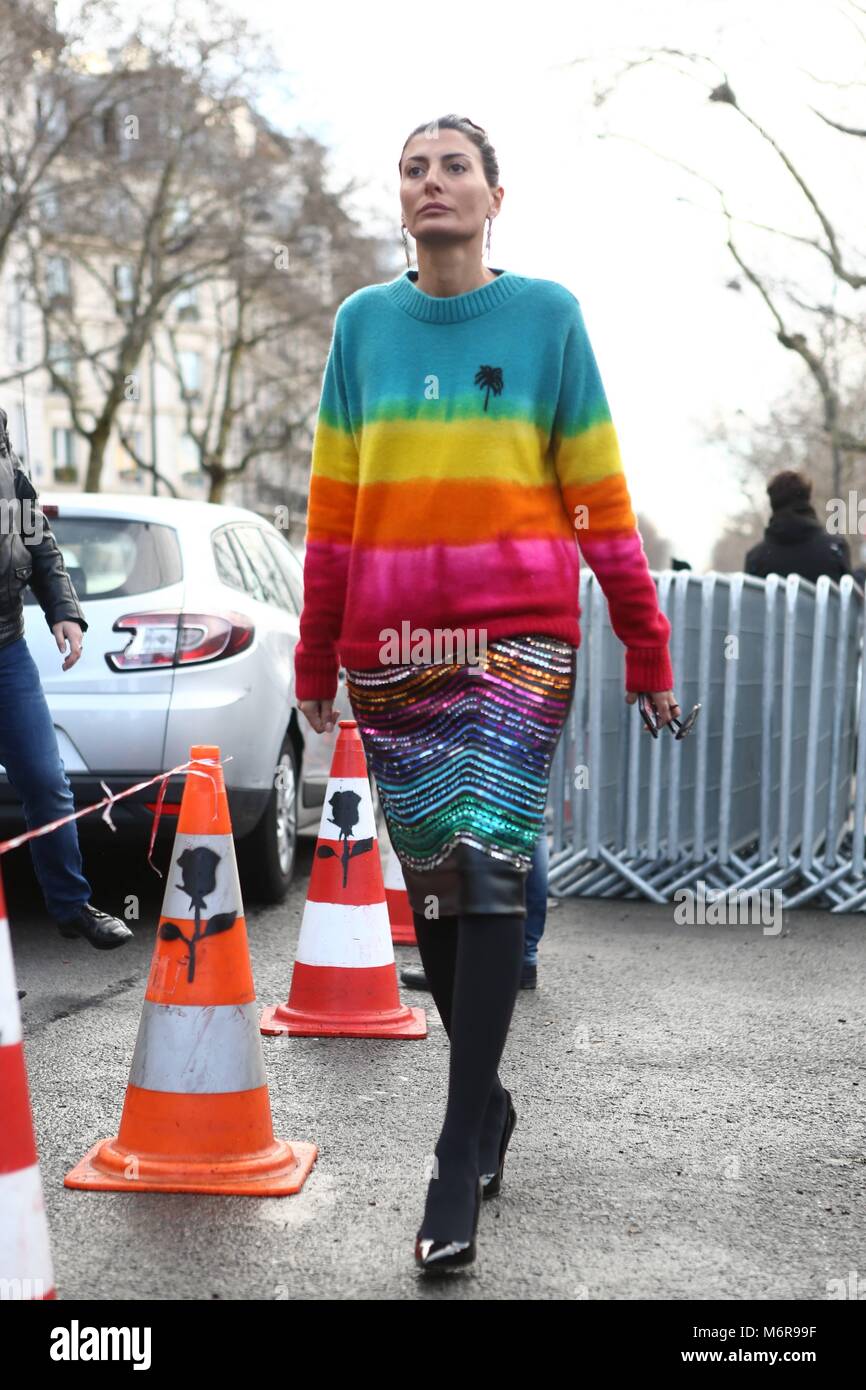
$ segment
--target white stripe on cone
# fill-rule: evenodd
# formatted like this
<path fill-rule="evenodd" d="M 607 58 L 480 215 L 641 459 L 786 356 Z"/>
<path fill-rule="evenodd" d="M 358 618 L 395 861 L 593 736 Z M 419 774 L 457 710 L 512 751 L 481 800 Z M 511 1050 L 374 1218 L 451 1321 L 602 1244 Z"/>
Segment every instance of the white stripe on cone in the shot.
<path fill-rule="evenodd" d="M 366 968 L 392 964 L 395 960 L 387 905 L 384 901 L 367 905 L 338 905 L 308 900 L 305 907 L 295 961 L 308 965 Z"/>
<path fill-rule="evenodd" d="M 182 888 L 182 871 L 177 861 L 185 850 L 208 848 L 218 855 L 220 861 L 216 869 L 214 889 L 206 895 L 207 918 L 233 910 L 240 916 L 243 911 L 232 834 L 201 834 L 177 833 L 168 874 L 162 910 L 163 917 L 192 920 L 194 912 L 189 893 Z"/>
<path fill-rule="evenodd" d="M 384 886 L 387 890 L 396 891 L 401 891 L 408 894 L 400 861 L 387 830 L 387 822 L 379 830 L 380 851 L 385 865 L 384 874 Z"/>
<path fill-rule="evenodd" d="M 8 1046 L 19 1043 L 22 1039 L 21 1022 L 8 922 L 4 916 L 0 921 L 0 1046 Z"/>
<path fill-rule="evenodd" d="M 129 1078 L 130 1084 L 148 1090 L 186 1094 L 214 1094 L 250 1090 L 267 1084 L 259 1028 L 259 1009 L 254 1003 L 240 1005 L 188 1006 L 164 1005 L 145 999 Z"/>
<path fill-rule="evenodd" d="M 407 892 L 406 886 L 401 864 L 393 845 L 389 845 L 389 851 L 384 880 L 384 885 L 387 890 Z"/>
<path fill-rule="evenodd" d="M 44 1298 L 55 1288 L 45 1204 L 38 1162 L 22 1169 L 0 1174 L 0 1300 L 27 1300 Z M 0 916 L 0 1045 L 21 1047 L 22 1029 L 8 919 Z"/>
<path fill-rule="evenodd" d="M 358 821 L 351 829 L 351 840 L 358 840 L 377 837 L 377 829 L 373 811 L 369 782 L 366 778 L 338 777 L 331 777 L 328 782 L 319 829 L 319 838 L 336 841 L 341 839 L 341 828 L 333 822 L 330 802 L 335 792 L 346 792 L 353 791 L 359 796 Z"/>
<path fill-rule="evenodd" d="M 4 1214 L 0 1226 L 0 1299 L 43 1299 L 55 1288 L 39 1163 L 26 1168 L 0 1175 L 0 1210 Z"/>

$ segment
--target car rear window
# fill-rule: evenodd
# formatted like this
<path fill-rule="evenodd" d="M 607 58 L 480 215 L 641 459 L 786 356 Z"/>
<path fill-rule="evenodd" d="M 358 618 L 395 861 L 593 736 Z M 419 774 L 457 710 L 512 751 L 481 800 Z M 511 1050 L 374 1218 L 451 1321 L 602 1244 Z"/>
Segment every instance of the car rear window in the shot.
<path fill-rule="evenodd" d="M 48 519 L 66 567 L 80 600 L 91 601 L 132 596 L 165 588 L 180 581 L 183 573 L 180 549 L 174 528 L 149 522 L 105 517 L 56 516 Z M 31 590 L 27 588 L 23 597 L 28 604 L 37 602 Z"/>

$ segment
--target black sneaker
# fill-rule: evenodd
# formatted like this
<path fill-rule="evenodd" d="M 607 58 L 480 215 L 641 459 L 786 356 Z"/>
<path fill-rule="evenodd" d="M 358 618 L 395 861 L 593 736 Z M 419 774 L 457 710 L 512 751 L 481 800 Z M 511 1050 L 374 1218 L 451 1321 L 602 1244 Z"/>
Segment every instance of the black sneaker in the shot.
<path fill-rule="evenodd" d="M 521 989 L 537 989 L 537 964 L 524 962 L 521 975 L 520 984 Z"/>
<path fill-rule="evenodd" d="M 133 937 L 133 932 L 118 919 L 97 909 L 88 903 L 82 906 L 74 917 L 58 923 L 59 932 L 64 938 L 71 939 L 80 936 L 87 940 L 95 949 L 108 950 L 121 946 Z"/>

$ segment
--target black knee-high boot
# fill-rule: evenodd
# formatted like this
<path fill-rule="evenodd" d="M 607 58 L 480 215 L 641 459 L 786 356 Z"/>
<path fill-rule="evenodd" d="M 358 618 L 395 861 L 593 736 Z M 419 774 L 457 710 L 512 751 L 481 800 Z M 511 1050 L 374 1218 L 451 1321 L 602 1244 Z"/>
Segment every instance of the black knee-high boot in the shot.
<path fill-rule="evenodd" d="M 458 918 L 450 915 L 431 920 L 413 911 L 413 916 L 419 952 L 432 995 L 447 1035 L 451 1039 L 451 1014 L 457 952 Z M 485 1174 L 494 1172 L 498 1164 L 500 1147 L 506 1115 L 506 1102 L 505 1091 L 497 1071 L 486 1107 L 479 1146 L 479 1172 Z"/>
<path fill-rule="evenodd" d="M 435 1149 L 436 1165 L 429 1185 L 420 1236 L 427 1239 L 466 1241 L 471 1239 L 479 1170 L 479 1143 L 487 1105 L 508 1032 L 518 989 L 522 964 L 525 923 L 523 917 L 494 914 L 468 914 L 458 918 L 456 962 L 451 1012 L 451 1042 L 448 1101 L 444 1123 Z"/>

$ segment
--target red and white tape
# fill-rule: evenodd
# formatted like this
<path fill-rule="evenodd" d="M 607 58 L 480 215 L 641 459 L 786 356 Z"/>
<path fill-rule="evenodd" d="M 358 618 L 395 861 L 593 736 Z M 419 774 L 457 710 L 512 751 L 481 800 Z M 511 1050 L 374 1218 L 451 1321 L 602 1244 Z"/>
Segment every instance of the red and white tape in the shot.
<path fill-rule="evenodd" d="M 112 794 L 104 781 L 100 783 L 108 795 L 103 800 L 65 817 L 58 819 L 0 843 L 0 855 L 20 846 L 30 840 L 49 833 L 66 824 L 102 809 L 102 818 L 113 832 L 117 830 L 110 817 L 110 808 L 116 802 L 157 783 L 161 783 L 157 799 L 148 848 L 147 863 L 162 878 L 162 872 L 152 863 L 152 853 L 163 805 L 168 778 L 183 773 L 201 776 L 210 781 L 214 791 L 214 819 L 217 815 L 217 795 L 212 779 L 190 761 L 133 786 L 118 794 Z M 196 759 L 195 763 L 213 766 L 222 766 L 231 759 L 231 755 L 221 762 L 210 759 Z"/>

